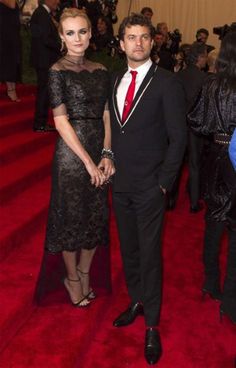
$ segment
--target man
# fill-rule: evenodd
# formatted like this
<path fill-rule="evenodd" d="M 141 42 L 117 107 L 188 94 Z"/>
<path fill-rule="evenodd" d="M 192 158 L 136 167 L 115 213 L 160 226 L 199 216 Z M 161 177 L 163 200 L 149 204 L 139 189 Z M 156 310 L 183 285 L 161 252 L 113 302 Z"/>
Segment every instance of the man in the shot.
<path fill-rule="evenodd" d="M 174 67 L 174 60 L 170 51 L 170 50 L 166 48 L 166 45 L 164 41 L 164 36 L 161 32 L 157 32 L 155 33 L 154 42 L 154 46 L 151 53 L 151 57 L 152 59 L 158 66 L 168 70 L 173 71 Z"/>
<path fill-rule="evenodd" d="M 153 12 L 151 8 L 149 7 L 143 7 L 141 11 L 142 16 L 143 15 L 151 21 L 153 16 Z"/>
<path fill-rule="evenodd" d="M 207 45 L 207 40 L 209 36 L 209 34 L 208 30 L 204 28 L 201 28 L 197 30 L 196 35 L 196 41 L 204 44 L 205 46 L 206 44 L 207 52 L 207 53 L 212 52 L 210 51 L 214 50 L 214 46 L 210 45 Z"/>
<path fill-rule="evenodd" d="M 178 73 L 178 78 L 182 81 L 185 93 L 187 109 L 186 114 L 193 105 L 203 84 L 207 78 L 207 74 L 203 72 L 207 61 L 207 57 L 206 44 L 196 42 L 191 45 L 186 58 L 187 67 Z M 200 174 L 201 156 L 204 142 L 203 138 L 198 136 L 189 130 L 188 141 L 189 169 L 189 183 L 190 205 L 190 213 L 198 213 L 202 208 L 199 201 L 200 197 Z"/>
<path fill-rule="evenodd" d="M 60 56 L 61 43 L 55 23 L 52 18 L 51 12 L 55 12 L 59 4 L 59 0 L 44 0 L 33 13 L 30 24 L 31 34 L 31 60 L 32 64 L 36 70 L 37 78 L 37 91 L 35 111 L 34 124 L 33 130 L 39 132 L 50 130 L 50 127 L 47 125 L 48 117 L 49 100 L 48 93 L 48 71 L 51 66 Z"/>
<path fill-rule="evenodd" d="M 153 44 L 154 30 L 149 20 L 140 14 L 133 14 L 122 21 L 119 31 L 120 45 L 126 55 L 129 69 L 114 79 L 112 96 L 110 103 L 112 130 L 112 148 L 115 154 L 116 172 L 113 187 L 113 201 L 117 222 L 126 279 L 128 290 L 131 300 L 130 306 L 114 322 L 114 326 L 119 327 L 131 324 L 138 315 L 144 314 L 147 329 L 145 339 L 145 358 L 149 364 L 155 364 L 160 358 L 162 349 L 159 333 L 157 329 L 161 303 L 162 276 L 161 263 L 161 236 L 163 219 L 165 207 L 165 194 L 170 189 L 182 160 L 186 138 L 184 93 L 179 82 L 173 74 L 159 67 L 150 60 L 150 54 Z M 132 102 L 132 93 L 134 98 Z"/>

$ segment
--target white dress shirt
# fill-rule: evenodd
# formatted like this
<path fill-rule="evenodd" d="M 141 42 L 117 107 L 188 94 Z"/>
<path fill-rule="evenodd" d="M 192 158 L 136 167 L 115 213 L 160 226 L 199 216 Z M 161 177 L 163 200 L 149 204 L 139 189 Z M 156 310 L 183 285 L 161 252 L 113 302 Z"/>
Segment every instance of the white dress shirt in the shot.
<path fill-rule="evenodd" d="M 122 78 L 117 90 L 117 103 L 120 116 L 122 116 L 124 107 L 125 99 L 127 92 L 129 86 L 132 79 L 132 76 L 130 72 L 132 70 L 138 71 L 137 72 L 135 87 L 134 98 L 136 94 L 146 75 L 152 64 L 152 62 L 150 58 L 148 61 L 147 61 L 143 64 L 135 69 L 133 69 L 128 66 L 128 70 L 127 71 Z"/>

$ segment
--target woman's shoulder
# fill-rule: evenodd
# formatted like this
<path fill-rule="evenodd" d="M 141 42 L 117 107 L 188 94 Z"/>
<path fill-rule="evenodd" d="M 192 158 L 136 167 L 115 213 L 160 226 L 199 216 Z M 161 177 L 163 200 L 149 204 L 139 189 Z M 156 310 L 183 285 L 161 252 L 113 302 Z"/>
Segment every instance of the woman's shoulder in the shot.
<path fill-rule="evenodd" d="M 88 64 L 90 69 L 94 71 L 95 70 L 100 70 L 107 71 L 107 69 L 103 64 L 89 60 L 87 60 Z"/>
<path fill-rule="evenodd" d="M 50 71 L 58 71 L 58 72 L 65 69 L 64 62 L 63 63 L 64 58 L 62 57 L 54 63 L 50 68 Z"/>

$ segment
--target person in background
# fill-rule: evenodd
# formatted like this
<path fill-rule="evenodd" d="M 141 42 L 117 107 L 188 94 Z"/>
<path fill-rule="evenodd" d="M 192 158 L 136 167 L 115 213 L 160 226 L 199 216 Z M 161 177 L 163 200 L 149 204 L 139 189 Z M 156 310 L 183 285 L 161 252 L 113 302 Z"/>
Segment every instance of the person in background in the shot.
<path fill-rule="evenodd" d="M 154 45 L 152 49 L 151 56 L 152 59 L 158 66 L 168 70 L 173 71 L 174 64 L 174 60 L 170 51 L 166 48 L 166 44 L 164 42 L 164 35 L 160 32 L 156 32 L 155 34 L 154 41 Z"/>
<path fill-rule="evenodd" d="M 21 51 L 20 28 L 19 9 L 18 4 L 16 0 L 0 0 L 0 81 L 6 83 L 7 91 L 7 95 L 11 101 L 15 102 L 19 102 L 20 100 L 17 95 L 16 90 L 16 82 L 21 80 Z"/>
<path fill-rule="evenodd" d="M 153 16 L 153 10 L 149 7 L 143 7 L 141 10 L 141 14 L 145 16 L 145 17 L 151 21 Z"/>
<path fill-rule="evenodd" d="M 207 57 L 206 46 L 202 43 L 195 42 L 191 46 L 186 56 L 186 61 L 187 67 L 178 73 L 178 77 L 181 81 L 185 90 L 186 104 L 187 107 L 186 112 L 187 113 L 193 105 L 206 79 L 207 75 L 202 70 L 206 65 Z M 202 209 L 200 202 L 200 177 L 201 157 L 204 141 L 202 137 L 200 137 L 190 130 L 188 136 L 188 147 L 189 169 L 189 183 L 190 205 L 190 213 L 196 213 Z"/>
<path fill-rule="evenodd" d="M 197 30 L 196 35 L 196 42 L 202 43 L 206 45 L 207 53 L 212 52 L 210 51 L 214 50 L 214 46 L 209 45 L 207 44 L 207 40 L 209 36 L 209 32 L 208 30 L 204 28 L 201 28 Z"/>
<path fill-rule="evenodd" d="M 223 39 L 221 45 L 216 65 L 217 72 L 214 78 L 208 78 L 195 105 L 188 115 L 190 128 L 197 134 L 209 135 L 213 137 L 213 142 L 209 147 L 209 152 L 205 163 L 207 166 L 203 195 L 207 206 L 205 220 L 205 227 L 203 261 L 204 265 L 205 277 L 202 290 L 204 294 L 208 294 L 211 298 L 221 301 L 220 310 L 221 315 L 225 314 L 230 318 L 233 323 L 236 323 L 236 173 L 230 161 L 228 151 L 231 138 L 236 126 L 236 32 L 229 32 Z M 228 242 L 227 265 L 223 289 L 221 289 L 220 275 L 219 254 L 221 239 L 223 232 L 227 228 L 228 236 Z"/>
<path fill-rule="evenodd" d="M 101 187 L 107 183 L 115 171 L 113 163 L 114 158 L 111 149 L 111 136 L 109 114 L 106 104 L 108 96 L 109 79 L 107 70 L 100 64 L 91 62 L 85 58 L 85 52 L 88 47 L 91 36 L 91 24 L 86 14 L 75 8 L 63 10 L 59 25 L 59 34 L 65 48 L 65 55 L 52 66 L 49 71 L 49 89 L 50 101 L 53 112 L 55 125 L 59 135 L 53 161 L 52 186 L 45 245 L 46 252 L 53 254 L 61 253 L 65 264 L 67 276 L 64 280 L 64 285 L 69 295 L 72 304 L 77 307 L 86 307 L 96 296 L 90 285 L 90 269 L 97 246 L 108 246 L 108 220 L 107 187 Z"/>
<path fill-rule="evenodd" d="M 109 20 L 109 19 L 104 16 L 100 16 L 97 21 L 97 25 L 95 33 L 91 40 L 90 47 L 95 51 L 100 51 L 108 47 L 108 46 L 113 39 L 113 30 L 112 25 Z"/>
<path fill-rule="evenodd" d="M 236 170 L 236 129 L 235 129 L 230 142 L 229 147 L 229 156 L 235 170 Z"/>
<path fill-rule="evenodd" d="M 56 11 L 59 4 L 59 0 L 43 0 L 33 13 L 30 21 L 31 39 L 31 62 L 36 71 L 37 79 L 37 91 L 35 108 L 34 123 L 33 130 L 36 132 L 43 132 L 53 130 L 48 124 L 49 99 L 48 92 L 48 71 L 51 65 L 60 57 L 61 43 L 53 16 L 53 12 Z"/>

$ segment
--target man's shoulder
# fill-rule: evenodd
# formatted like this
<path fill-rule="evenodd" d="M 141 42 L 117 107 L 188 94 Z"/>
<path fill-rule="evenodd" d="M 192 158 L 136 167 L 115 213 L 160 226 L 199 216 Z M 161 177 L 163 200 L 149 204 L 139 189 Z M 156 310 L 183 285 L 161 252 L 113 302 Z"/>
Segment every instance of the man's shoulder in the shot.
<path fill-rule="evenodd" d="M 43 17 L 48 18 L 49 16 L 49 15 L 46 9 L 41 5 L 39 5 L 35 10 L 32 15 L 31 20 L 31 22 L 34 18 Z"/>

